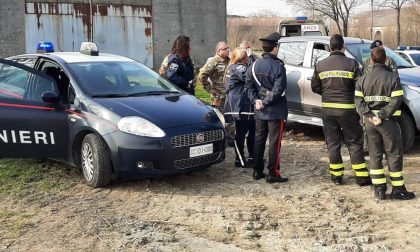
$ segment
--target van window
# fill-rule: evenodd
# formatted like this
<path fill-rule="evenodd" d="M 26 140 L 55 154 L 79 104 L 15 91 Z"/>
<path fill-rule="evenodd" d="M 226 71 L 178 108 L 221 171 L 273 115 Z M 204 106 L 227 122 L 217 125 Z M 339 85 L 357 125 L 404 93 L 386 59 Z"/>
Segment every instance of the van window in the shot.
<path fill-rule="evenodd" d="M 329 56 L 330 52 L 330 49 L 328 45 L 320 43 L 314 43 L 314 46 L 312 51 L 312 55 L 311 66 L 314 67 L 316 63 Z"/>
<path fill-rule="evenodd" d="M 280 43 L 279 48 L 278 58 L 284 61 L 284 63 L 297 66 L 303 66 L 304 59 L 307 43 L 308 42 L 283 42 L 285 43 Z"/>

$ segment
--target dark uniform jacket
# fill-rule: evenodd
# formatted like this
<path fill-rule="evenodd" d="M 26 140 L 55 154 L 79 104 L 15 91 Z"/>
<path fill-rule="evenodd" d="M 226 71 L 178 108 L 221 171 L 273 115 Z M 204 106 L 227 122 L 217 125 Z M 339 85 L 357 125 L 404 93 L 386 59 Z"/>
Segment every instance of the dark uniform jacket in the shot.
<path fill-rule="evenodd" d="M 388 119 L 393 116 L 399 116 L 401 113 L 400 108 L 403 98 L 403 91 L 398 74 L 394 72 L 390 72 L 387 66 L 382 64 L 374 64 L 372 71 L 363 76 L 357 81 L 355 93 L 357 106 L 360 114 L 369 117 L 377 116 L 382 119 Z"/>
<path fill-rule="evenodd" d="M 325 59 L 320 61 L 316 64 L 311 83 L 312 91 L 322 96 L 322 110 L 325 115 L 334 116 L 340 116 L 355 109 L 354 95 L 355 85 L 355 81 L 361 74 L 356 60 L 346 57 L 344 53 L 338 51 L 334 51 Z"/>
<path fill-rule="evenodd" d="M 286 71 L 283 62 L 271 53 L 264 53 L 261 59 L 258 59 L 253 65 L 248 67 L 246 74 L 246 80 L 245 89 L 252 104 L 255 104 L 256 99 L 261 99 L 263 103 L 264 107 L 262 110 L 255 111 L 255 119 L 264 120 L 286 120 L 288 115 L 287 100 L 285 94 L 287 84 Z M 261 87 L 255 79 L 252 72 L 253 67 L 256 76 L 261 84 Z"/>
<path fill-rule="evenodd" d="M 191 94 L 194 94 L 194 88 L 193 84 L 194 74 L 194 66 L 192 62 L 191 58 L 181 59 L 177 54 L 173 54 L 169 56 L 168 60 L 167 79 L 173 83 L 183 90 Z"/>
<path fill-rule="evenodd" d="M 235 120 L 253 120 L 254 109 L 245 91 L 245 80 L 247 67 L 243 64 L 233 64 L 228 67 L 226 72 L 225 83 L 224 82 L 225 88 L 226 98 L 225 102 L 224 113 L 226 122 L 232 122 Z"/>

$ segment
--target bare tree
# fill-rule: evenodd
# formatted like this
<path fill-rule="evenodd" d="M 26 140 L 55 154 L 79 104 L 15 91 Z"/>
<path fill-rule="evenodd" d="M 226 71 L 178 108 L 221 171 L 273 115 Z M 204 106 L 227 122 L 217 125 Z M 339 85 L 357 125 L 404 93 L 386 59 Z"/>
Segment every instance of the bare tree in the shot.
<path fill-rule="evenodd" d="M 361 4 L 361 0 L 287 0 L 290 4 L 294 5 L 298 9 L 305 12 L 319 13 L 332 19 L 336 24 L 338 28 L 340 34 L 344 36 L 348 36 L 349 17 L 354 8 Z"/>
<path fill-rule="evenodd" d="M 396 27 L 397 45 L 399 45 L 401 40 L 401 27 L 400 23 L 401 17 L 401 10 L 405 4 L 407 4 L 411 2 L 413 2 L 413 0 L 377 0 L 378 7 L 389 8 L 393 9 L 397 11 L 397 25 Z"/>

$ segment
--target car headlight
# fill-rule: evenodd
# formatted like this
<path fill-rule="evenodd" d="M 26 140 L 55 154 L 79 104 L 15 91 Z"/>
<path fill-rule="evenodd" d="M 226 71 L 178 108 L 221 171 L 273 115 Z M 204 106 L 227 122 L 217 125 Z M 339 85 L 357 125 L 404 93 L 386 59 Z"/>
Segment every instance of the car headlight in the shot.
<path fill-rule="evenodd" d="M 154 137 L 163 137 L 165 136 L 165 132 L 157 126 L 144 118 L 138 117 L 132 116 L 134 117 L 124 117 L 120 119 L 117 125 L 119 129 L 123 132 L 130 134 L 141 136 Z"/>
<path fill-rule="evenodd" d="M 223 126 L 225 127 L 226 124 L 224 116 L 220 111 L 219 109 L 213 107 L 214 112 L 215 112 Z"/>
<path fill-rule="evenodd" d="M 417 86 L 413 86 L 407 85 L 407 89 L 408 88 L 415 91 L 420 94 L 420 87 Z"/>

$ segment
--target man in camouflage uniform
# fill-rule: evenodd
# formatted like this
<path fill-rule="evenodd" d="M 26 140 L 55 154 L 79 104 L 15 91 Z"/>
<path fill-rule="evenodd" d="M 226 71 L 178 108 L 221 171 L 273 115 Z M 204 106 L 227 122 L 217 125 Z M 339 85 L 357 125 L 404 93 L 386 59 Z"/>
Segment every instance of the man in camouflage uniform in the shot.
<path fill-rule="evenodd" d="M 367 74 L 368 72 L 372 71 L 372 70 L 374 63 L 371 57 L 370 57 L 364 61 L 362 71 L 363 75 Z M 386 57 L 385 65 L 389 71 L 398 73 L 397 70 L 397 66 L 395 61 L 391 58 L 387 56 Z M 374 41 L 373 41 L 370 47 L 371 51 L 374 48 L 378 47 L 384 49 L 383 44 L 381 40 L 376 40 Z"/>
<path fill-rule="evenodd" d="M 225 89 L 223 84 L 223 80 L 226 68 L 229 63 L 229 55 L 230 49 L 225 42 L 218 42 L 216 46 L 216 55 L 213 57 L 208 59 L 207 63 L 200 69 L 197 79 L 197 84 L 201 84 L 205 90 L 211 94 L 212 101 L 212 105 L 223 111 L 224 104 L 225 98 Z"/>
<path fill-rule="evenodd" d="M 230 61 L 229 57 L 230 49 L 227 44 L 223 41 L 217 43 L 216 48 L 216 52 L 215 56 L 208 58 L 206 63 L 199 71 L 197 79 L 197 84 L 201 84 L 206 91 L 210 93 L 212 106 L 217 107 L 223 114 L 225 99 L 225 89 L 223 81 L 226 69 Z M 227 137 L 227 142 L 228 146 L 233 147 L 233 141 L 235 137 L 235 127 L 234 123 L 230 123 L 226 125 Z"/>

